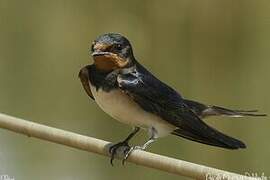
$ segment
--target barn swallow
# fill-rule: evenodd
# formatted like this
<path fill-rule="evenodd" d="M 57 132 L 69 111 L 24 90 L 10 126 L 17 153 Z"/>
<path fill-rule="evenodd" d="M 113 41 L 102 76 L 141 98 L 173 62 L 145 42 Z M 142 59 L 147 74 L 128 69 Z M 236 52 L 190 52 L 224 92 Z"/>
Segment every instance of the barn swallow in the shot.
<path fill-rule="evenodd" d="M 132 47 L 128 39 L 120 34 L 114 33 L 110 33 L 99 36 L 92 44 L 91 49 L 91 55 L 94 61 L 93 65 L 88 65 L 82 68 L 79 73 L 79 77 L 86 93 L 97 103 L 100 108 L 112 117 L 120 122 L 128 124 L 134 127 L 133 131 L 122 141 L 114 145 L 110 148 L 111 158 L 111 165 L 118 148 L 123 147 L 128 147 L 122 162 L 126 160 L 132 151 L 138 149 L 145 150 L 149 144 L 153 142 L 158 138 L 171 134 L 185 138 L 196 142 L 228 149 L 233 149 L 246 148 L 246 145 L 241 141 L 224 134 L 206 124 L 202 119 L 211 116 L 227 116 L 232 117 L 255 116 L 265 116 L 265 114 L 258 114 L 255 110 L 251 111 L 239 110 L 231 110 L 223 107 L 207 105 L 194 101 L 183 98 L 179 93 L 169 86 L 162 82 L 141 65 L 134 57 Z M 141 128 L 147 130 L 150 138 L 141 146 L 129 146 L 129 141 Z"/>

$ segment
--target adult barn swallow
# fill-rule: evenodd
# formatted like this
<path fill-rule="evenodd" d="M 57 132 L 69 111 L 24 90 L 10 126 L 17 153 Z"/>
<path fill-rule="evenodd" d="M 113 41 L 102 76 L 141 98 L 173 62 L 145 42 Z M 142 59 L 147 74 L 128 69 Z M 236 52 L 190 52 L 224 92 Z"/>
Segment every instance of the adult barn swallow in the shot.
<path fill-rule="evenodd" d="M 128 39 L 121 35 L 116 33 L 110 33 L 99 36 L 92 44 L 91 49 L 91 54 L 94 60 L 93 65 L 88 65 L 82 68 L 79 73 L 79 77 L 86 92 L 99 106 L 101 109 L 120 122 L 128 124 L 134 127 L 133 131 L 129 135 L 126 139 L 114 145 L 110 148 L 111 158 L 111 164 L 118 148 L 124 146 L 128 147 L 123 161 L 128 158 L 129 154 L 136 149 L 144 149 L 158 138 L 171 134 L 179 136 L 194 141 L 205 144 L 228 149 L 233 149 L 246 148 L 246 145 L 241 141 L 224 134 L 206 124 L 202 119 L 211 116 L 227 116 L 232 117 L 255 116 L 265 116 L 265 114 L 256 114 L 255 111 L 233 110 L 216 106 L 211 106 L 185 99 L 171 87 L 162 82 L 142 66 L 134 57 L 132 47 Z M 147 130 L 149 134 L 149 139 L 141 146 L 136 146 L 130 147 L 128 143 L 131 138 L 140 130 L 140 128 Z"/>

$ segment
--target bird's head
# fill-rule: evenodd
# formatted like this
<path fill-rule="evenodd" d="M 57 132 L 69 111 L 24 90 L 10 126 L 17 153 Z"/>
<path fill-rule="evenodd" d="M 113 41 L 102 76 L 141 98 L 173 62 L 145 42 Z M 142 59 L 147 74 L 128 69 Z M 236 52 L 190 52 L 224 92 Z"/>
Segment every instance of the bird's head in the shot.
<path fill-rule="evenodd" d="M 117 69 L 121 69 L 129 67 L 133 65 L 135 60 L 133 54 L 132 48 L 130 43 L 127 38 L 126 38 L 120 34 L 116 33 L 107 33 L 109 34 L 104 34 L 100 36 L 92 43 L 91 50 L 91 54 L 94 60 L 94 63 L 99 70 L 106 71 L 111 71 Z"/>

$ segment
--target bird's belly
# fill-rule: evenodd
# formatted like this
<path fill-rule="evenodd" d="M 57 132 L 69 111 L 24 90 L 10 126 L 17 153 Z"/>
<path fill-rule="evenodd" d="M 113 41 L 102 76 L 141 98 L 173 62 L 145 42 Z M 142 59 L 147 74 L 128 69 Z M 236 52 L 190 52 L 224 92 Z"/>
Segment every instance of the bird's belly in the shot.
<path fill-rule="evenodd" d="M 120 122 L 135 126 L 146 128 L 154 128 L 157 132 L 157 136 L 159 137 L 167 135 L 173 131 L 175 127 L 159 117 L 151 113 L 145 111 L 127 95 L 118 89 L 107 92 L 100 89 L 97 92 L 95 87 L 91 86 L 91 91 L 94 97 L 96 102 L 102 110 Z"/>

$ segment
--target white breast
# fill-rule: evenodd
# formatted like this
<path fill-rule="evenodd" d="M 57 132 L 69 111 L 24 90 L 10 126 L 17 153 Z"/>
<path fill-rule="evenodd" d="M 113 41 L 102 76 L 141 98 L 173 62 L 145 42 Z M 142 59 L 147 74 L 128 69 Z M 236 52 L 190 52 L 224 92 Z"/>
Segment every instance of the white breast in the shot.
<path fill-rule="evenodd" d="M 157 136 L 159 137 L 167 135 L 172 132 L 176 127 L 172 125 L 163 120 L 159 117 L 151 113 L 145 111 L 136 103 L 133 100 L 120 90 L 112 90 L 109 92 L 104 91 L 100 88 L 97 92 L 95 87 L 90 84 L 91 90 L 96 102 L 102 110 L 120 122 L 135 126 L 146 128 L 150 128 L 154 127 L 157 132 Z"/>

